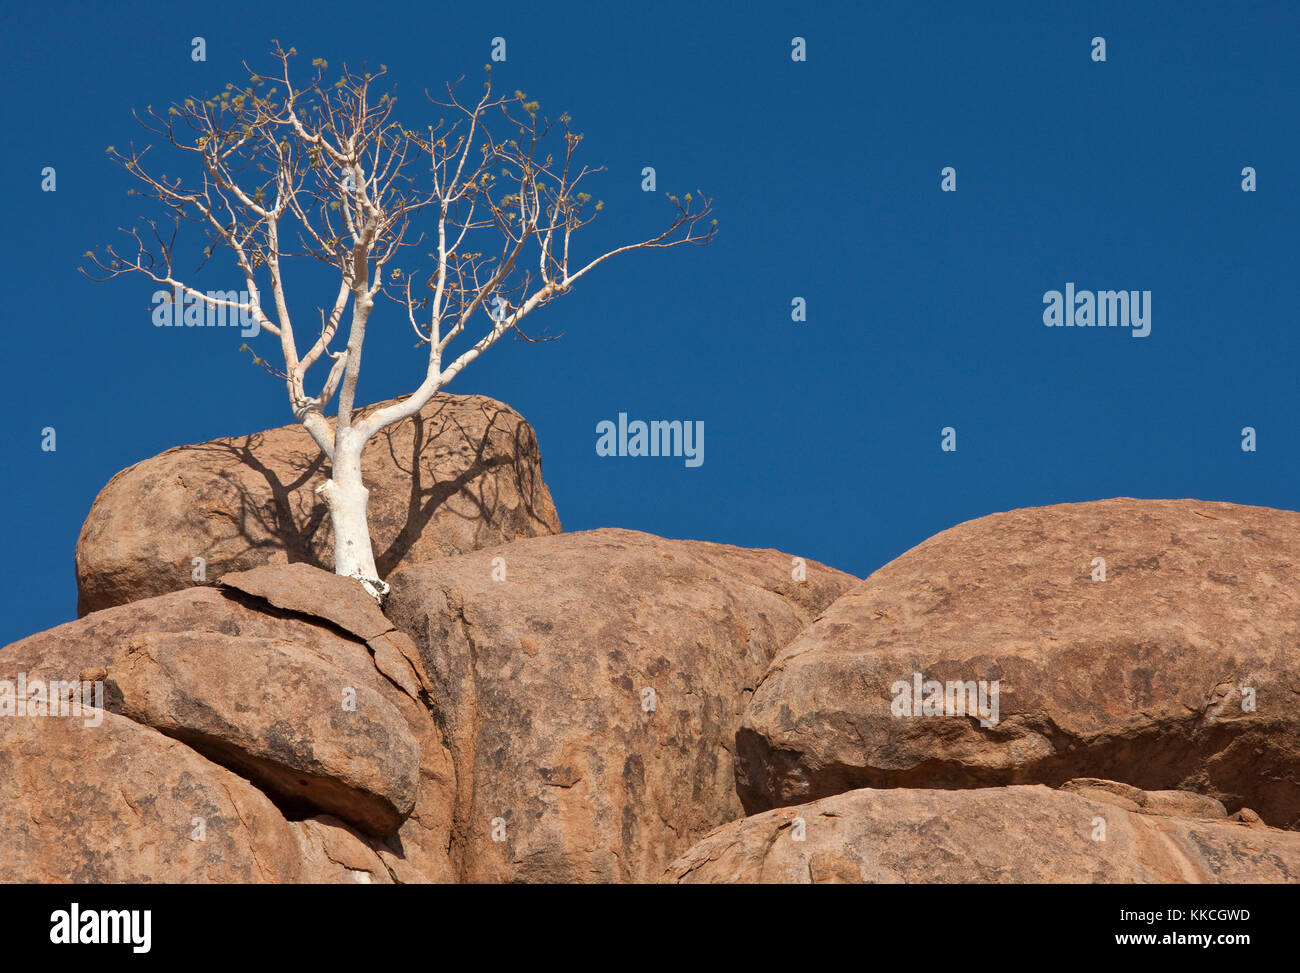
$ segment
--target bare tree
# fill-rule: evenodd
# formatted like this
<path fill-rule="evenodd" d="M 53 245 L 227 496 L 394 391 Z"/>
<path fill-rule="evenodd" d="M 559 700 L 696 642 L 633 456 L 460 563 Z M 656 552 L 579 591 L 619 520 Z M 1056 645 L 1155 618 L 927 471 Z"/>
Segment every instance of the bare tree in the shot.
<path fill-rule="evenodd" d="M 527 338 L 519 323 L 610 257 L 635 250 L 707 244 L 717 230 L 709 199 L 667 196 L 675 208 L 667 230 L 572 264 L 574 237 L 603 207 L 579 187 L 594 171 L 574 159 L 583 136 L 572 130 L 569 116 L 539 120 L 539 105 L 522 94 L 495 96 L 489 79 L 478 99 L 466 99 L 449 83 L 445 100 L 428 99 L 449 117 L 421 132 L 395 121 L 395 98 L 388 90 L 374 97 L 387 68 L 371 73 L 345 70 L 332 85 L 325 81 L 327 63 L 317 58 L 311 83 L 299 89 L 291 81 L 290 60 L 297 52 L 273 45 L 280 72 L 274 79 L 253 72 L 242 91 L 231 84 L 216 98 L 183 100 L 159 115 L 150 106 L 138 122 L 184 155 L 198 174 L 186 179 L 157 174 L 148 147 L 108 152 L 144 188 L 133 191 L 163 205 L 165 220 L 144 219 L 126 232 L 128 243 L 88 254 L 105 277 L 139 273 L 220 314 L 241 313 L 278 340 L 284 369 L 253 359 L 285 382 L 292 411 L 330 461 L 331 478 L 318 489 L 332 516 L 335 572 L 358 579 L 376 599 L 388 591 L 375 566 L 366 514 L 368 495 L 361 468 L 362 447 L 379 431 L 418 412 L 432 396 L 508 331 Z M 368 320 L 380 296 L 401 305 L 427 355 L 427 374 L 413 394 L 354 419 L 356 388 Z M 318 260 L 339 274 L 309 347 L 299 347 L 286 286 L 287 265 L 295 258 Z M 176 274 L 176 238 L 182 223 L 196 224 L 206 237 L 200 268 L 219 251 L 233 260 L 245 283 L 244 293 L 202 292 Z M 307 372 L 318 363 L 329 366 L 317 395 L 307 393 Z M 344 314 L 349 314 L 345 348 L 332 348 Z M 332 429 L 324 413 L 337 392 L 337 416 Z M 400 265 L 412 257 L 420 270 Z"/>

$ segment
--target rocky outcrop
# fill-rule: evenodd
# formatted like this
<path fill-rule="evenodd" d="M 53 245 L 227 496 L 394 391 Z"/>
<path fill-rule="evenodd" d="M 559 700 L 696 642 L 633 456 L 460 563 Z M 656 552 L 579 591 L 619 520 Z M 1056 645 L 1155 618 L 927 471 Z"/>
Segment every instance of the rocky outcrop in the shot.
<path fill-rule="evenodd" d="M 84 821 L 85 844 L 69 843 L 34 810 L 56 781 L 35 781 L 0 819 L 0 832 L 19 835 L 25 852 L 14 869 L 30 880 L 265 881 L 656 881 L 669 861 L 707 830 L 739 814 L 729 750 L 748 694 L 778 649 L 857 579 L 787 555 L 612 530 L 529 540 L 397 571 L 387 616 L 357 583 L 304 564 L 270 565 L 223 576 L 215 587 L 198 587 L 107 609 L 0 651 L 0 678 L 100 681 L 104 688 L 103 733 L 61 717 L 22 724 L 33 739 L 15 737 L 0 747 L 19 762 L 77 732 L 66 752 L 92 752 L 91 772 L 112 783 L 80 800 L 70 791 L 59 800 Z M 138 798 L 172 772 L 186 775 L 157 813 L 177 817 L 219 790 L 228 795 L 217 816 L 229 841 L 211 856 L 180 843 L 198 840 L 181 830 L 144 856 L 156 819 L 128 813 Z M 99 863 L 90 845 L 100 818 L 116 865 Z"/>
<path fill-rule="evenodd" d="M 332 536 L 326 506 L 313 492 L 329 475 L 328 463 L 302 426 L 294 425 L 172 449 L 118 473 L 98 496 L 82 528 L 75 553 L 80 615 L 194 586 L 195 558 L 203 558 L 207 580 L 270 563 L 299 562 L 332 570 Z M 482 397 L 439 394 L 416 416 L 379 433 L 365 448 L 362 467 L 369 491 L 369 519 L 378 570 L 383 577 L 402 565 L 560 530 L 560 524 L 541 472 L 541 459 L 533 429 L 507 405 Z"/>
<path fill-rule="evenodd" d="M 780 808 L 739 820 L 714 831 L 668 868 L 667 881 L 682 883 L 1243 883 L 1300 882 L 1300 833 L 1256 827 L 1216 817 L 1214 806 L 1202 807 L 1212 816 L 1170 815 L 1170 798 L 1150 795 L 1138 798 L 1138 804 L 1164 808 L 1155 813 L 1125 807 L 1115 800 L 1095 800 L 1078 790 L 1052 790 L 1041 784 L 967 790 L 915 789 L 859 789 L 799 806 Z M 1108 795 L 1107 782 L 1091 781 L 1092 793 Z"/>
<path fill-rule="evenodd" d="M 16 798 L 0 810 L 0 834 L 22 848 L 10 880 L 364 882 L 441 882 L 452 878 L 447 857 L 454 786 L 449 752 L 410 659 L 419 656 L 356 583 L 305 565 L 284 565 L 232 576 L 225 588 L 194 588 L 95 613 L 0 650 L 0 678 L 44 683 L 80 679 L 104 687 L 100 723 L 69 716 L 0 719 L 0 748 Z M 191 818 L 202 818 L 205 837 L 191 837 Z M 64 819 L 80 821 L 66 841 Z M 221 843 L 211 843 L 215 816 Z M 83 773 L 90 787 L 70 785 Z"/>
<path fill-rule="evenodd" d="M 463 881 L 616 882 L 658 880 L 667 864 L 704 832 L 740 814 L 733 778 L 733 740 L 746 700 L 775 653 L 857 579 L 786 554 L 661 538 L 625 530 L 601 530 L 534 539 L 401 569 L 392 576 L 387 613 L 418 645 L 448 736 L 457 778 L 453 862 Z"/>
<path fill-rule="evenodd" d="M 135 637 L 104 674 L 106 707 L 183 742 L 250 779 L 285 807 L 327 811 L 379 837 L 395 833 L 414 807 L 420 754 L 414 734 L 402 714 L 372 687 L 354 684 L 353 674 L 292 643 L 208 633 L 146 633 Z"/>
<path fill-rule="evenodd" d="M 1300 513 L 1209 502 L 1120 499 L 1013 511 L 968 522 L 936 535 L 873 574 L 784 647 L 756 690 L 737 738 L 737 784 L 748 811 L 801 803 L 858 788 L 963 788 L 1038 782 L 1054 786 L 1076 777 L 1108 778 L 1149 790 L 1176 789 L 1206 794 L 1234 811 L 1247 805 L 1274 827 L 1300 827 L 1300 653 Z M 971 715 L 972 691 L 997 682 L 994 720 Z"/>
<path fill-rule="evenodd" d="M 267 567 L 223 576 L 220 581 L 222 587 L 264 600 L 275 608 L 327 621 L 367 644 L 378 670 L 414 699 L 427 699 L 433 687 L 424 674 L 416 645 L 387 619 L 377 602 L 369 598 L 358 598 L 355 584 L 351 579 L 320 571 L 303 564 Z"/>
<path fill-rule="evenodd" d="M 0 651 L 0 881 L 265 882 L 1165 882 L 1300 882 L 1300 668 L 1300 514 L 1194 501 L 1117 500 L 1017 511 L 966 523 L 932 538 L 863 581 L 790 555 L 609 529 L 535 538 L 399 566 L 383 609 L 357 583 L 304 562 L 258 565 L 201 585 L 104 609 Z M 92 709 L 42 719 L 11 712 L 17 696 L 8 679 L 53 705 L 89 682 L 104 690 Z"/>
<path fill-rule="evenodd" d="M 0 834 L 4 835 L 5 854 L 0 857 L 0 882 L 159 883 L 390 882 L 377 854 L 336 821 L 289 822 L 262 792 L 237 775 L 209 761 L 181 743 L 117 715 L 100 712 L 98 725 L 62 718 L 0 720 Z"/>

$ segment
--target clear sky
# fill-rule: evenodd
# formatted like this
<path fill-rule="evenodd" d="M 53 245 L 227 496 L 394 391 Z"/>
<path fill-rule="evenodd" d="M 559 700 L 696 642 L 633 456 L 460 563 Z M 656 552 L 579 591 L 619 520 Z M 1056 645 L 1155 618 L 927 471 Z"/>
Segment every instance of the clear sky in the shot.
<path fill-rule="evenodd" d="M 83 254 L 146 211 L 104 149 L 141 136 L 130 109 L 220 91 L 245 61 L 269 70 L 270 38 L 336 65 L 387 64 L 413 128 L 435 120 L 419 92 L 464 74 L 479 79 L 495 36 L 507 39 L 507 60 L 492 71 L 502 90 L 524 89 L 547 112 L 573 115 L 587 162 L 609 166 L 595 186 L 607 204 L 588 246 L 632 238 L 658 223 L 668 204 L 641 191 L 641 167 L 655 166 L 661 191 L 712 194 L 721 230 L 712 247 L 637 254 L 606 265 L 532 321 L 565 336 L 545 345 L 503 341 L 447 389 L 493 396 L 513 405 L 537 428 L 547 479 L 566 530 L 614 526 L 791 552 L 864 576 L 937 531 L 996 510 L 1116 496 L 1193 497 L 1296 509 L 1298 429 L 1296 280 L 1300 3 L 924 3 L 368 4 L 223 2 L 23 3 L 6 9 L 3 177 L 8 278 L 3 436 L 4 583 L 0 588 L 0 644 L 75 617 L 74 542 L 95 495 L 116 471 L 172 446 L 291 422 L 283 385 L 250 364 L 234 331 L 153 328 L 145 279 L 93 283 L 77 273 Z M 705 462 L 597 456 L 596 424 L 623 411 L 633 418 L 703 421 Z M 411 391 L 424 369 L 404 319 L 382 305 L 371 323 L 358 399 L 372 402 Z M 1044 293 L 1076 289 L 1151 291 L 1151 329 L 1044 327 Z M 941 169 L 955 168 L 957 192 L 941 192 Z M 206 39 L 207 62 L 191 61 L 192 37 Z M 956 429 L 957 451 L 941 451 L 941 428 Z M 1257 429 L 1257 451 L 1241 450 L 1243 426 Z M 56 168 L 56 192 L 40 191 L 44 166 Z M 794 36 L 806 38 L 807 61 L 790 59 Z M 791 321 L 793 298 L 806 299 L 807 322 Z M 42 428 L 56 428 L 57 451 L 42 451 Z M 1257 191 L 1241 191 L 1245 166 L 1257 170 Z M 1106 38 L 1106 62 L 1093 61 L 1093 37 Z M 305 315 L 333 295 L 305 295 Z"/>

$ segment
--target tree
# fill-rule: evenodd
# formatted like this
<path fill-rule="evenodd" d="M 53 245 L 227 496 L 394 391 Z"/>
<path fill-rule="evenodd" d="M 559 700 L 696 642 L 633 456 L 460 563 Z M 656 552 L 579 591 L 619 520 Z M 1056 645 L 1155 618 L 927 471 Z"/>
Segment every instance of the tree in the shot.
<path fill-rule="evenodd" d="M 583 134 L 573 132 L 568 114 L 539 121 L 539 105 L 517 90 L 513 96 L 495 96 L 489 79 L 477 100 L 458 96 L 459 83 L 446 85 L 446 101 L 428 99 L 451 116 L 423 132 L 403 127 L 395 118 L 396 97 L 388 90 L 374 97 L 387 70 L 357 73 L 347 69 L 329 86 L 324 60 L 313 60 L 314 75 L 306 88 L 292 86 L 289 51 L 274 43 L 279 75 L 274 80 L 250 71 L 249 84 L 207 99 L 188 98 L 159 115 L 150 107 L 136 121 L 179 151 L 198 175 L 188 179 L 155 175 L 147 147 L 108 154 L 144 187 L 131 191 L 163 205 L 167 221 L 146 218 L 125 233 L 130 242 L 88 254 L 105 277 L 139 273 L 218 314 L 242 313 L 279 342 L 283 371 L 254 354 L 253 361 L 285 382 L 292 411 L 330 461 L 330 478 L 317 490 L 331 513 L 335 572 L 358 579 L 377 600 L 388 591 L 374 564 L 361 459 L 364 445 L 381 430 L 420 411 L 430 398 L 507 332 L 535 341 L 518 327 L 525 317 L 558 297 L 607 258 L 634 250 L 708 244 L 716 231 L 709 198 L 667 196 L 676 210 L 666 231 L 571 264 L 571 242 L 604 206 L 579 187 L 595 170 L 574 161 Z M 428 357 L 425 378 L 410 395 L 357 419 L 355 397 L 368 321 L 380 297 L 401 305 Z M 318 308 L 321 323 L 310 347 L 300 352 L 286 287 L 289 263 L 317 260 L 339 274 L 332 302 Z M 176 276 L 177 240 L 182 223 L 197 224 L 206 238 L 199 268 L 220 251 L 233 260 L 246 285 L 243 293 L 202 291 Z M 307 374 L 318 362 L 329 367 L 317 395 L 307 394 Z M 350 313 L 345 348 L 331 348 L 345 313 Z M 337 393 L 337 415 L 332 429 L 324 412 Z M 399 266 L 399 257 L 415 257 L 419 272 Z M 458 354 L 448 350 L 463 335 Z"/>

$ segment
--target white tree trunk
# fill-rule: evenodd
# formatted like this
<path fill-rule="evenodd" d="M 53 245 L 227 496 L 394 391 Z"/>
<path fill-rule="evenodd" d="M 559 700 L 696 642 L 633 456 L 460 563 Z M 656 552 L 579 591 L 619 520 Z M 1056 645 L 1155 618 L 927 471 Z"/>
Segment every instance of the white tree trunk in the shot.
<path fill-rule="evenodd" d="M 331 478 L 315 490 L 324 499 L 330 511 L 334 538 L 333 549 L 336 574 L 356 578 L 378 602 L 388 593 L 389 586 L 380 579 L 375 565 L 367 517 L 368 494 L 361 477 L 361 452 L 364 441 L 354 435 L 349 435 L 336 444 Z"/>

